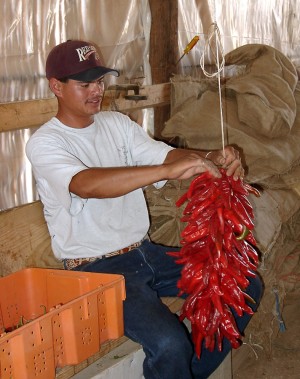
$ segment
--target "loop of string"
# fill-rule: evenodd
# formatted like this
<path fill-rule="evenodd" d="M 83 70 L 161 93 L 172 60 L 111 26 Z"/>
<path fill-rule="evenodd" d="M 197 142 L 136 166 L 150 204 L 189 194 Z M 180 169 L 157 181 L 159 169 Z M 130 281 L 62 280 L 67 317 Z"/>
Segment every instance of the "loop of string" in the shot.
<path fill-rule="evenodd" d="M 223 153 L 225 157 L 225 135 L 224 131 L 223 108 L 222 104 L 221 83 L 221 72 L 223 71 L 225 64 L 225 60 L 223 48 L 221 41 L 220 31 L 218 27 L 216 22 L 213 22 L 209 29 L 207 38 L 205 44 L 203 53 L 200 59 L 200 65 L 204 75 L 210 78 L 217 76 L 218 82 L 219 99 L 220 115 L 221 126 L 222 142 Z M 205 57 L 209 55 L 209 52 L 211 52 L 216 64 L 217 68 L 216 72 L 211 73 L 211 72 L 206 71 L 205 66 Z"/>

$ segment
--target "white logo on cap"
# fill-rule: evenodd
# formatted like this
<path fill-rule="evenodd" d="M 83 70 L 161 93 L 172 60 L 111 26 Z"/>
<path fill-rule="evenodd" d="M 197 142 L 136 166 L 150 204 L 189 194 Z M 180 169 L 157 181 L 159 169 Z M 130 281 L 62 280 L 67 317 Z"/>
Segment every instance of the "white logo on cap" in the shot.
<path fill-rule="evenodd" d="M 95 59 L 98 60 L 99 60 L 99 56 L 97 52 L 95 47 L 90 45 L 86 46 L 85 46 L 76 49 L 76 50 L 78 54 L 80 63 L 82 61 L 88 60 L 90 55 L 93 54 L 95 54 Z"/>

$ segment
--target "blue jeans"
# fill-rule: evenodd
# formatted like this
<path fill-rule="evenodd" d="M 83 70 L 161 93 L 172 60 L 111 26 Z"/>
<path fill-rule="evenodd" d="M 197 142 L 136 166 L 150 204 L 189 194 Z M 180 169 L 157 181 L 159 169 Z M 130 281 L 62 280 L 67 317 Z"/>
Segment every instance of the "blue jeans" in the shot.
<path fill-rule="evenodd" d="M 178 320 L 178 316 L 172 313 L 167 306 L 162 303 L 159 297 L 168 296 L 174 296 L 178 294 L 177 282 L 180 277 L 182 267 L 174 262 L 176 261 L 165 252 L 179 250 L 155 244 L 146 239 L 141 246 L 123 255 L 99 260 L 76 268 L 78 270 L 91 272 L 120 274 L 125 277 L 126 291 L 126 299 L 124 303 L 124 327 L 126 336 L 142 345 L 146 356 L 143 366 L 144 375 L 145 379 L 205 379 L 219 366 L 231 349 L 230 343 L 225 338 L 222 352 L 217 351 L 210 352 L 203 347 L 200 359 L 196 358 L 190 335 L 183 323 Z M 259 278 L 253 278 L 247 289 L 248 294 L 259 303 L 262 293 L 262 284 Z M 240 332 L 244 330 L 251 317 L 247 314 L 242 317 L 237 317 L 237 322 Z"/>

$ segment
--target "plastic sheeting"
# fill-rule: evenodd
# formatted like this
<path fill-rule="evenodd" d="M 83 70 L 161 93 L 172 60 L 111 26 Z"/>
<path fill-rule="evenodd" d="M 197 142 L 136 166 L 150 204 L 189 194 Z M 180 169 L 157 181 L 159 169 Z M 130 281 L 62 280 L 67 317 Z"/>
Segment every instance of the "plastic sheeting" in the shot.
<path fill-rule="evenodd" d="M 256 43 L 269 45 L 279 50 L 284 54 L 300 69 L 300 26 L 299 22 L 300 6 L 299 0 L 241 0 L 237 1 L 225 0 L 178 0 L 179 13 L 178 28 L 179 51 L 182 52 L 189 41 L 197 34 L 200 38 L 198 44 L 180 61 L 180 73 L 188 75 L 195 73 L 194 68 L 200 65 L 201 55 L 206 54 L 205 47 L 205 43 L 209 31 L 209 27 L 212 22 L 216 22 L 220 32 L 221 41 L 225 54 L 243 45 Z M 208 64 L 212 62 L 205 60 Z"/>
<path fill-rule="evenodd" d="M 45 98 L 51 96 L 44 73 L 44 66 L 47 54 L 53 46 L 68 39 L 79 38 L 93 41 L 100 47 L 106 64 L 120 70 L 122 74 L 120 79 L 109 79 L 124 82 L 145 78 L 143 84 L 151 84 L 151 75 L 148 61 L 151 17 L 148 0 L 22 0 L 2 0 L 0 7 L 2 12 L 2 26 L 0 30 L 0 102 L 6 102 Z M 296 0 L 240 0 L 236 2 L 228 0 L 178 0 L 178 8 L 179 16 L 178 25 L 179 52 L 183 52 L 186 45 L 195 35 L 200 35 L 200 40 L 194 49 L 182 59 L 180 66 L 197 66 L 203 53 L 209 25 L 212 21 L 216 22 L 220 30 L 222 43 L 226 53 L 242 45 L 250 43 L 260 43 L 270 45 L 283 52 L 295 65 L 300 67 L 300 25 L 296 16 L 300 14 L 300 2 Z"/>
<path fill-rule="evenodd" d="M 119 70 L 121 74 L 118 79 L 112 76 L 106 76 L 106 86 L 113 85 L 116 80 L 120 83 L 130 83 L 151 84 L 151 75 L 148 58 L 149 50 L 151 15 L 148 0 L 34 0 L 2 0 L 0 6 L 2 14 L 2 25 L 0 29 L 0 102 L 4 103 L 52 97 L 45 74 L 45 61 L 49 52 L 55 45 L 68 39 L 82 39 L 96 43 L 100 48 L 106 65 Z M 6 209 L 37 200 L 37 196 L 31 171 L 31 167 L 24 153 L 24 147 L 33 130 L 19 130 L 0 133 L 0 210 Z"/>
<path fill-rule="evenodd" d="M 29 203 L 34 201 L 38 198 L 35 186 L 35 182 L 33 177 L 30 163 L 25 156 L 24 149 L 26 143 L 30 136 L 36 129 L 25 129 L 23 130 L 10 131 L 5 133 L 0 133 L 0 192 L 0 211 L 6 209 L 19 205 Z"/>
<path fill-rule="evenodd" d="M 0 102 L 6 102 L 45 98 L 52 96 L 48 88 L 48 82 L 45 77 L 44 67 L 47 55 L 53 46 L 68 39 L 83 39 L 94 42 L 100 47 L 104 60 L 108 66 L 119 69 L 122 74 L 119 81 L 124 83 L 136 78 L 146 77 L 148 81 L 147 85 L 151 79 L 148 60 L 150 25 L 151 18 L 148 0 L 50 0 L 3 0 L 0 5 L 2 13 L 2 25 L 0 29 L 0 49 L 1 53 L 0 68 Z"/>
<path fill-rule="evenodd" d="M 151 74 L 148 60 L 151 22 L 151 15 L 148 0 L 2 0 L 0 6 L 2 24 L 0 30 L 0 103 L 46 98 L 52 96 L 44 72 L 44 66 L 47 54 L 54 45 L 67 39 L 77 38 L 91 40 L 100 46 L 106 64 L 121 71 L 121 78 L 108 77 L 108 84 L 136 82 L 143 84 L 151 84 Z M 204 50 L 208 27 L 212 21 L 216 21 L 220 30 L 222 43 L 225 53 L 241 45 L 251 43 L 262 43 L 271 45 L 286 54 L 300 68 L 300 25 L 296 16 L 300 14 L 300 2 L 296 0 L 241 0 L 237 1 L 225 0 L 178 0 L 179 21 L 178 19 L 179 56 L 187 44 L 195 35 L 200 35 L 200 40 L 194 49 L 182 59 L 178 67 L 182 74 L 199 73 L 199 63 Z M 24 146 L 31 132 L 27 130 L 0 133 L 0 210 L 6 209 L 36 200 L 36 194 L 32 185 L 33 181 L 30 168 L 24 154 Z"/>

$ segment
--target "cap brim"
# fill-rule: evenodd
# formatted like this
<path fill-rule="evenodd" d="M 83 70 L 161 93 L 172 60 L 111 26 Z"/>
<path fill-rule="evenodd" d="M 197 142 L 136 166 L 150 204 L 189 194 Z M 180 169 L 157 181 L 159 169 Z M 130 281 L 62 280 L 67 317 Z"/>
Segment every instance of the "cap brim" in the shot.
<path fill-rule="evenodd" d="M 107 74 L 109 74 L 113 75 L 117 77 L 119 76 L 119 72 L 116 70 L 109 68 L 101 66 L 98 66 L 76 74 L 69 76 L 68 79 L 78 80 L 79 81 L 88 82 L 93 81 Z"/>

